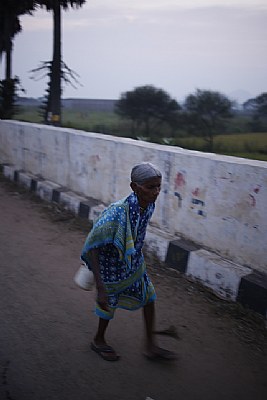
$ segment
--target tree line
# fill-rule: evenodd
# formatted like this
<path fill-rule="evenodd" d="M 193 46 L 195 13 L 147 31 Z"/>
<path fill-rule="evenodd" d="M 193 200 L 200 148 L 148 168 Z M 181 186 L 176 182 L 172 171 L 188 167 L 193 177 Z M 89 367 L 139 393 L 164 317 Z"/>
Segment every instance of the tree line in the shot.
<path fill-rule="evenodd" d="M 204 90 L 198 89 L 193 93 L 187 96 L 183 104 L 179 104 L 176 100 L 171 98 L 168 93 L 151 85 L 146 85 L 127 92 L 123 93 L 116 105 L 116 113 L 122 117 L 131 121 L 131 125 L 132 137 L 139 136 L 141 131 L 148 138 L 164 124 L 169 126 L 171 130 L 184 129 L 188 135 L 195 136 L 201 136 L 206 142 L 206 150 L 213 151 L 214 136 L 224 133 L 226 124 L 236 113 L 236 104 L 226 96 L 218 91 Z M 253 128 L 259 130 L 267 128 L 267 93 L 263 93 L 253 99 L 248 100 L 243 106 L 244 110 L 251 115 Z"/>

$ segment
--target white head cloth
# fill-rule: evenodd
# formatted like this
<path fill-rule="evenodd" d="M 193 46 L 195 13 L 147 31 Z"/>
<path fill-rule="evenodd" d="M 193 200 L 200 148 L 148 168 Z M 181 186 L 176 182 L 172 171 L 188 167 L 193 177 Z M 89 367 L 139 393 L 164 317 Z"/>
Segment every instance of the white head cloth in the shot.
<path fill-rule="evenodd" d="M 131 181 L 139 184 L 143 184 L 146 180 L 156 177 L 162 178 L 162 174 L 161 173 L 157 167 L 151 163 L 147 162 L 143 162 L 141 163 L 136 165 L 132 168 L 131 175 Z"/>

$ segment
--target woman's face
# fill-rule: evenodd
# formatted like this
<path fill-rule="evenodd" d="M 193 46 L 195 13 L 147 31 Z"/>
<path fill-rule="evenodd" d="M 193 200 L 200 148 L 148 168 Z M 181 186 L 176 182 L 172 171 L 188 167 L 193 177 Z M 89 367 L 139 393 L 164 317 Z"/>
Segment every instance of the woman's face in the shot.
<path fill-rule="evenodd" d="M 154 203 L 156 201 L 161 189 L 161 181 L 162 181 L 160 177 L 155 177 L 147 180 L 142 184 L 138 184 L 134 182 L 131 183 L 131 187 L 136 194 L 137 195 L 140 206 L 144 208 L 150 203 Z"/>

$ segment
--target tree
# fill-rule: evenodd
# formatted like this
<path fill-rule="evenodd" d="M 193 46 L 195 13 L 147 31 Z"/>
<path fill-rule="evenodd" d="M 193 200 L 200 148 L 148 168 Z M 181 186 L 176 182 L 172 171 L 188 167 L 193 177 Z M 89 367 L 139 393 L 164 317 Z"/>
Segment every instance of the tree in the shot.
<path fill-rule="evenodd" d="M 264 123 L 267 119 L 267 92 L 265 92 L 254 98 L 247 100 L 243 105 L 244 110 L 249 111 L 252 115 L 252 120 L 250 123 L 250 125 L 253 131 L 257 131 L 266 130 L 266 127 Z"/>
<path fill-rule="evenodd" d="M 19 91 L 24 92 L 26 91 L 21 87 L 20 82 L 18 77 L 14 77 L 13 79 L 4 80 L 0 81 L 0 118 L 3 119 L 11 119 L 14 115 L 19 110 L 19 106 L 16 105 L 16 100 Z"/>
<path fill-rule="evenodd" d="M 260 115 L 258 116 L 267 117 L 267 92 L 265 92 L 256 97 L 248 100 L 243 104 L 243 108 L 246 110 L 250 110 L 254 113 L 256 113 Z"/>
<path fill-rule="evenodd" d="M 61 82 L 62 77 L 61 74 L 61 66 L 62 62 L 61 49 L 61 8 L 68 11 L 69 7 L 75 8 L 73 7 L 79 8 L 84 4 L 86 0 L 42 0 L 37 2 L 40 6 L 45 8 L 53 13 L 53 55 L 51 69 L 51 79 L 49 85 L 49 99 L 48 104 L 50 108 L 48 111 L 48 118 L 47 122 L 57 126 L 61 126 L 61 91 L 62 93 Z"/>
<path fill-rule="evenodd" d="M 208 151 L 213 151 L 213 146 L 214 136 L 223 133 L 226 121 L 233 116 L 232 108 L 235 103 L 219 92 L 197 89 L 195 93 L 187 96 L 184 105 L 186 123 L 192 133 L 199 136 L 203 136 L 207 143 L 207 147 Z"/>
<path fill-rule="evenodd" d="M 51 91 L 50 87 L 51 83 L 52 65 L 52 61 L 44 61 L 46 62 L 41 62 L 40 66 L 30 71 L 32 74 L 31 79 L 38 80 L 48 76 L 48 86 L 46 90 L 46 95 L 43 103 L 40 108 L 41 110 L 41 116 L 43 117 L 43 121 L 46 122 L 48 121 L 48 114 L 51 107 L 50 100 L 51 102 Z M 80 84 L 78 80 L 78 74 L 74 71 L 69 68 L 62 60 L 61 62 L 61 69 L 60 71 L 61 75 L 61 79 L 66 85 L 70 85 L 74 88 L 76 88 L 75 84 Z"/>
<path fill-rule="evenodd" d="M 1 0 L 0 5 L 0 60 L 4 52 L 6 56 L 6 60 L 5 79 L 12 79 L 12 73 L 11 71 L 12 67 L 12 58 L 11 58 L 13 46 L 13 40 L 16 34 L 18 34 L 21 30 L 21 25 L 19 20 L 19 16 L 27 13 L 31 13 L 34 8 L 35 2 L 31 0 L 23 0 L 19 1 L 15 0 Z"/>
<path fill-rule="evenodd" d="M 137 126 L 141 129 L 142 125 L 146 136 L 150 137 L 152 128 L 161 123 L 165 122 L 171 124 L 176 117 L 178 112 L 181 108 L 177 101 L 171 98 L 168 93 L 151 85 L 145 85 L 147 86 L 136 87 L 133 91 L 129 91 L 122 94 L 116 105 L 115 112 L 123 118 L 129 118 L 132 122 L 132 133 L 134 137 Z"/>
<path fill-rule="evenodd" d="M 13 42 L 15 35 L 21 31 L 21 25 L 18 17 L 27 13 L 31 13 L 35 6 L 35 1 L 29 0 L 23 0 L 19 1 L 15 0 L 1 0 L 0 5 L 0 61 L 2 61 L 3 54 L 5 54 L 5 79 L 0 82 L 1 87 L 0 94 L 0 106 L 1 118 L 12 118 L 15 111 L 15 100 L 17 91 L 20 90 L 20 82 L 18 77 L 12 78 L 12 58 Z"/>

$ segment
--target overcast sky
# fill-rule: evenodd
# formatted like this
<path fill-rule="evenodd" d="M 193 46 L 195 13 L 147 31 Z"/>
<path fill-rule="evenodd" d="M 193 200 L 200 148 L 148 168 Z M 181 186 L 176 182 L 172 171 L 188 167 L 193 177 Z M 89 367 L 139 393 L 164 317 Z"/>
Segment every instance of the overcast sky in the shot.
<path fill-rule="evenodd" d="M 81 85 L 76 90 L 70 86 L 64 88 L 63 97 L 107 99 L 118 99 L 122 93 L 138 86 L 150 84 L 165 90 L 173 97 L 180 101 L 198 88 L 219 91 L 242 102 L 246 99 L 267 91 L 267 0 L 88 0 L 82 8 L 62 12 L 62 49 L 64 62 L 80 76 Z M 39 65 L 41 61 L 52 60 L 52 14 L 44 11 L 38 11 L 32 16 L 21 17 L 23 31 L 15 39 L 14 46 L 13 73 L 19 76 L 28 97 L 39 97 L 45 95 L 46 79 L 37 82 L 30 79 L 29 71 Z"/>

